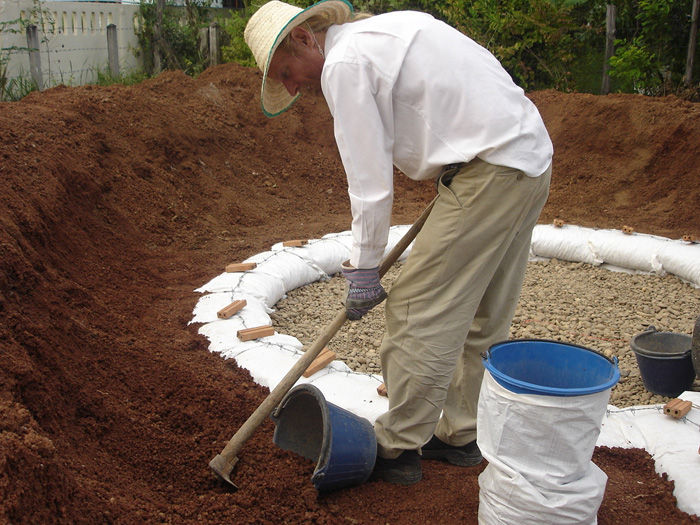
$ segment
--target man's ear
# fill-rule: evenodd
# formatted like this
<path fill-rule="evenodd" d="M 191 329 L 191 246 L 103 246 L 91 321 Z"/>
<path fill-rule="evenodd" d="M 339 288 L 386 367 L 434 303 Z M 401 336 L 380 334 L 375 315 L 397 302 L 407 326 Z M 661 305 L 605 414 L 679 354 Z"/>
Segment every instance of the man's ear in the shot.
<path fill-rule="evenodd" d="M 290 35 L 292 41 L 296 44 L 304 46 L 312 46 L 312 39 L 310 33 L 304 28 L 300 26 L 296 26 L 291 30 Z"/>

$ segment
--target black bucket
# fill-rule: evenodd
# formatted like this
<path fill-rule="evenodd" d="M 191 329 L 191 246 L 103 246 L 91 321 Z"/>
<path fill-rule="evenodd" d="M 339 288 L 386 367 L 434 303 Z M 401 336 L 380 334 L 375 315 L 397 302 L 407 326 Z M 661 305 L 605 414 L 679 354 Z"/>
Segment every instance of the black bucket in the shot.
<path fill-rule="evenodd" d="M 649 391 L 656 394 L 669 397 L 675 397 L 687 390 L 692 386 L 695 376 L 691 353 L 692 338 L 688 335 L 670 332 L 659 332 L 651 325 L 648 330 L 633 337 L 630 344 L 635 354 L 645 388 Z"/>
<path fill-rule="evenodd" d="M 318 491 L 328 491 L 362 483 L 368 479 L 372 472 L 376 460 L 377 446 L 374 428 L 368 420 L 326 401 L 321 391 L 311 384 L 301 384 L 290 390 L 271 417 L 276 425 L 273 440 L 280 448 L 294 452 L 317 463 L 311 480 Z"/>

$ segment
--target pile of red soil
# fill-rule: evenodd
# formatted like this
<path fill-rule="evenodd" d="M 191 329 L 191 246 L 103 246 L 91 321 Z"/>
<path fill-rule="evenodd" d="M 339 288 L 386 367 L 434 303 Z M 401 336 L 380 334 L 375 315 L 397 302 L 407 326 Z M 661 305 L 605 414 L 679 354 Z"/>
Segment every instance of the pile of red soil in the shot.
<path fill-rule="evenodd" d="M 0 523 L 476 523 L 479 467 L 465 469 L 426 461 L 423 482 L 410 488 L 375 482 L 320 497 L 309 481 L 315 465 L 272 444 L 273 423 L 267 421 L 246 444 L 233 477 L 240 489 L 235 493 L 215 480 L 207 465 L 265 397 L 268 390 L 255 384 L 246 371 L 208 351 L 206 340 L 189 321 L 199 296 L 193 290 L 234 263 L 287 239 L 312 238 L 349 228 L 350 218 L 345 179 L 334 142 L 330 117 L 323 101 L 306 95 L 289 113 L 270 121 L 261 114 L 258 95 L 260 75 L 255 71 L 228 64 L 208 70 L 196 80 L 174 71 L 133 87 L 58 87 L 0 107 Z M 603 97 L 547 91 L 532 94 L 550 129 L 556 149 L 552 193 L 541 222 L 557 218 L 585 226 L 633 229 L 678 238 L 685 234 L 700 236 L 700 106 L 672 97 L 656 99 L 625 95 Z M 596 449 L 593 460 L 610 476 L 598 523 L 698 523 L 675 507 L 672 481 L 655 473 L 651 457 L 643 450 Z M 410 224 L 433 195 L 433 183 L 415 183 L 397 174 L 394 224 Z"/>

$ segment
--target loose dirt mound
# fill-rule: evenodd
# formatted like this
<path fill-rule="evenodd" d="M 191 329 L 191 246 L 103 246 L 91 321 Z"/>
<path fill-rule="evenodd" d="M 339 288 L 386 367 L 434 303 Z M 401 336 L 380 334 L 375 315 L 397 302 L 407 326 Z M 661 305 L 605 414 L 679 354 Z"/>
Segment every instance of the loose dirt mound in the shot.
<path fill-rule="evenodd" d="M 272 445 L 273 423 L 267 422 L 246 445 L 234 477 L 241 490 L 232 493 L 214 481 L 207 465 L 267 394 L 245 371 L 207 351 L 207 343 L 188 322 L 198 297 L 193 290 L 233 263 L 289 238 L 312 238 L 349 228 L 350 217 L 344 177 L 334 144 L 331 121 L 323 101 L 307 97 L 281 118 L 266 120 L 258 107 L 259 73 L 228 64 L 209 70 L 196 80 L 174 71 L 134 87 L 60 87 L 0 106 L 0 346 L 0 522 L 19 523 L 348 523 L 476 523 L 479 468 L 463 469 L 428 461 L 423 483 L 411 489 L 374 482 L 319 498 L 309 479 L 315 465 Z M 669 236 L 700 235 L 698 170 L 700 158 L 699 106 L 673 98 L 653 99 L 631 96 L 600 97 L 545 91 L 531 94 L 550 128 L 556 148 L 553 189 L 541 222 L 556 218 L 587 226 L 620 228 L 624 224 L 641 231 Z M 593 459 L 610 477 L 599 523 L 697 523 L 676 509 L 670 481 L 654 473 L 652 460 L 644 451 L 597 449 Z M 397 176 L 394 223 L 410 223 L 433 195 L 433 183 L 418 183 Z"/>

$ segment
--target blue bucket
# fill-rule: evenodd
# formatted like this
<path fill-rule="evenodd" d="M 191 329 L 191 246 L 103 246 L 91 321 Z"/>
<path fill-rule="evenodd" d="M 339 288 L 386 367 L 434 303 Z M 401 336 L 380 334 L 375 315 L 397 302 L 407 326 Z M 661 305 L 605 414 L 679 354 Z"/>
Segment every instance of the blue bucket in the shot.
<path fill-rule="evenodd" d="M 525 340 L 510 341 L 494 344 L 482 357 L 484 366 L 501 386 L 515 393 L 557 396 L 575 396 L 591 394 L 612 388 L 618 381 L 620 376 L 616 358 L 610 359 L 588 348 L 578 345 L 546 340 Z"/>
<path fill-rule="evenodd" d="M 280 448 L 294 452 L 310 460 L 318 462 L 311 479 L 317 491 L 329 491 L 362 483 L 368 479 L 374 467 L 377 451 L 376 437 L 373 426 L 368 420 L 326 401 L 321 391 L 311 384 L 302 384 L 291 389 L 271 416 L 276 425 L 273 440 Z"/>

